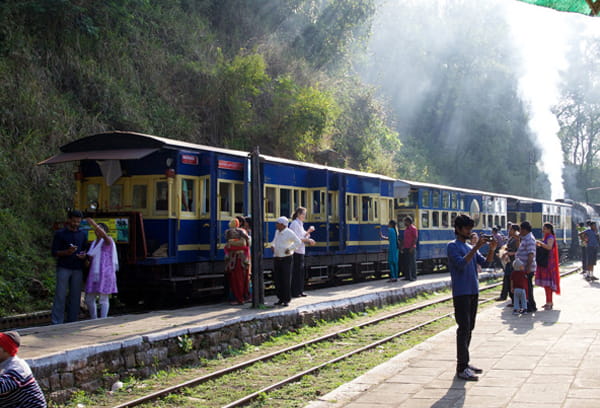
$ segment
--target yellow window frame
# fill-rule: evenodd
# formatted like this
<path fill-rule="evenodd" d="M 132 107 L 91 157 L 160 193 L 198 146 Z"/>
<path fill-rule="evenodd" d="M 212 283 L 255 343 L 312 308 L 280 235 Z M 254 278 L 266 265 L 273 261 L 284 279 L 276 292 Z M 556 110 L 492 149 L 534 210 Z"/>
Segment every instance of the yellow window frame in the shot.
<path fill-rule="evenodd" d="M 203 176 L 178 175 L 176 178 L 176 193 L 177 197 L 176 202 L 178 203 L 177 212 L 178 217 L 182 219 L 193 219 L 210 218 L 210 211 L 206 211 L 205 205 L 206 203 L 206 195 L 210 193 L 210 176 L 207 175 Z M 183 180 L 193 180 L 193 194 L 192 201 L 194 205 L 193 211 L 187 211 L 182 208 L 183 198 Z M 206 192 L 205 189 L 202 187 L 206 187 Z"/>
<path fill-rule="evenodd" d="M 238 215 L 243 215 L 243 209 L 241 213 L 235 211 L 236 198 L 235 191 L 236 190 L 235 185 L 242 185 L 242 207 L 243 205 L 243 187 L 245 183 L 242 181 L 235 180 L 217 179 L 217 213 L 222 220 L 224 216 L 225 217 L 234 217 Z M 228 191 L 229 196 L 230 210 L 228 211 L 223 211 L 221 207 L 221 188 L 220 188 L 222 184 L 230 184 L 229 193 Z"/>

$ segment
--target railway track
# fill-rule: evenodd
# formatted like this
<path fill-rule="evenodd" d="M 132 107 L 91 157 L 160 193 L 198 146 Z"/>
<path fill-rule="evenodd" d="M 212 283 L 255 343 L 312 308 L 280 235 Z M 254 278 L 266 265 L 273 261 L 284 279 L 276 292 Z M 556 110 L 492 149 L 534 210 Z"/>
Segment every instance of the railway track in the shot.
<path fill-rule="evenodd" d="M 313 365 L 301 371 L 259 388 L 223 406 L 228 408 L 244 406 L 272 391 L 299 380 L 303 377 L 318 372 L 327 367 L 356 355 L 375 348 L 446 318 L 452 316 L 452 296 L 445 296 L 439 299 L 404 308 L 399 311 L 380 317 L 313 339 L 279 350 L 258 357 L 181 383 L 115 406 L 114 408 L 134 407 L 149 403 L 186 389 L 206 383 L 227 375 L 232 375 L 288 354 L 298 354 L 299 350 L 308 349 L 312 350 L 319 349 L 320 354 L 325 354 L 323 350 L 327 343 L 338 340 L 348 343 L 353 343 L 354 337 L 363 338 L 372 338 L 378 330 L 377 326 L 384 322 L 397 321 L 401 318 L 405 319 L 409 315 L 436 307 L 435 317 L 426 318 L 427 314 L 421 313 L 416 319 L 418 323 L 403 324 L 401 328 L 388 335 L 379 335 L 377 339 L 369 342 L 359 341 L 346 348 L 338 355 Z M 483 291 L 497 288 L 502 283 L 497 283 L 480 288 Z M 497 295 L 492 296 L 479 302 L 481 303 L 491 302 Z M 364 330 L 368 328 L 373 328 L 368 333 Z"/>
<path fill-rule="evenodd" d="M 229 375 L 239 375 L 245 371 L 286 355 L 297 355 L 300 350 L 314 350 L 318 349 L 320 354 L 326 354 L 326 345 L 334 340 L 346 343 L 352 343 L 352 338 L 372 338 L 375 332 L 384 331 L 377 328 L 384 322 L 392 327 L 398 325 L 403 326 L 389 334 L 383 334 L 373 341 L 361 342 L 352 345 L 336 355 L 272 382 L 256 386 L 254 390 L 234 400 L 221 405 L 224 408 L 229 408 L 245 406 L 273 391 L 295 382 L 308 375 L 314 374 L 328 367 L 357 355 L 374 349 L 447 318 L 453 316 L 452 296 L 448 295 L 436 300 L 421 303 L 344 329 L 279 350 L 252 359 L 160 390 L 121 404 L 113 406 L 116 408 L 136 407 L 145 404 L 149 404 L 166 397 L 210 382 Z M 484 304 L 492 301 L 498 296 L 498 292 L 488 293 L 500 287 L 503 283 L 499 282 L 479 288 L 483 292 L 488 292 L 485 299 L 481 299 L 479 303 Z M 574 273 L 578 268 L 573 268 L 563 274 L 563 276 Z M 434 311 L 435 316 L 428 316 L 427 310 Z M 403 325 L 399 324 L 400 319 L 408 321 Z M 416 316 L 411 320 L 406 318 L 412 314 Z M 253 373 L 249 377 L 253 378 L 260 377 Z M 235 391 L 230 393 L 235 396 Z M 166 402 L 164 406 L 169 406 Z"/>

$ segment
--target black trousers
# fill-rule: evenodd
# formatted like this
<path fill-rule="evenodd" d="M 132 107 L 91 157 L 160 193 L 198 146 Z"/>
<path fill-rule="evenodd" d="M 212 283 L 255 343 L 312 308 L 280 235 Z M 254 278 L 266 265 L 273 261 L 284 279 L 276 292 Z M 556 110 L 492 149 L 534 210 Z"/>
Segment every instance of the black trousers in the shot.
<path fill-rule="evenodd" d="M 276 293 L 276 295 L 280 302 L 289 303 L 291 299 L 291 286 L 292 264 L 292 255 L 280 258 L 274 258 L 274 266 L 273 275 Z"/>
<path fill-rule="evenodd" d="M 291 293 L 292 297 L 297 297 L 304 292 L 305 274 L 304 254 L 293 253 L 293 266 L 291 282 Z"/>
<path fill-rule="evenodd" d="M 512 261 L 506 264 L 504 268 L 504 272 L 502 290 L 501 289 L 500 299 L 505 300 L 509 295 L 512 301 L 514 299 L 514 293 L 510 292 L 511 276 L 513 270 Z"/>
<path fill-rule="evenodd" d="M 474 295 L 462 295 L 453 297 L 453 303 L 455 311 L 455 319 L 458 324 L 456 341 L 457 349 L 457 372 L 461 372 L 468 367 L 470 357 L 469 356 L 469 348 L 471 340 L 471 333 L 475 326 L 478 303 L 478 294 Z"/>
<path fill-rule="evenodd" d="M 527 274 L 528 282 L 528 292 L 527 307 L 527 311 L 529 312 L 533 312 L 537 310 L 536 301 L 535 303 L 533 292 L 533 284 L 534 272 L 531 272 Z"/>

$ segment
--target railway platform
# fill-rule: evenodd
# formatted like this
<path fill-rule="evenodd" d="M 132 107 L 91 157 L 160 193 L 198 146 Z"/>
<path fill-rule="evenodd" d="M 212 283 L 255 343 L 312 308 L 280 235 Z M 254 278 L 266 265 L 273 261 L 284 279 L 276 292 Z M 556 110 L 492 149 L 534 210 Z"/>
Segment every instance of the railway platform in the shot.
<path fill-rule="evenodd" d="M 97 320 L 87 320 L 59 325 L 18 329 L 23 339 L 19 355 L 27 360 L 49 399 L 59 402 L 65 401 L 74 390 L 93 391 L 101 387 L 109 387 L 114 381 L 131 376 L 144 378 L 161 369 L 198 362 L 203 358 L 211 358 L 245 343 L 258 344 L 274 335 L 317 320 L 341 317 L 351 312 L 360 312 L 368 308 L 394 303 L 422 292 L 439 290 L 449 287 L 450 279 L 447 273 L 422 275 L 414 282 L 400 280 L 394 283 L 378 280 L 313 290 L 306 297 L 293 299 L 289 307 L 267 307 L 263 309 L 252 309 L 250 305 L 234 306 L 224 303 L 111 317 Z M 499 270 L 482 274 L 481 279 L 502 275 Z M 272 305 L 276 300 L 275 296 L 266 296 L 266 305 Z"/>
<path fill-rule="evenodd" d="M 600 364 L 600 282 L 589 283 L 579 274 L 572 274 L 562 279 L 562 294 L 554 299 L 554 310 L 541 310 L 533 314 L 514 315 L 505 301 L 479 312 L 470 348 L 471 362 L 484 370 L 477 382 L 466 382 L 455 377 L 456 352 L 455 339 L 456 326 L 444 331 L 313 402 L 306 408 L 359 408 L 394 407 L 411 408 L 424 407 L 447 408 L 471 407 L 550 408 L 588 408 L 600 406 L 600 379 L 597 368 Z M 545 302 L 542 288 L 536 288 L 534 294 L 539 305 Z"/>

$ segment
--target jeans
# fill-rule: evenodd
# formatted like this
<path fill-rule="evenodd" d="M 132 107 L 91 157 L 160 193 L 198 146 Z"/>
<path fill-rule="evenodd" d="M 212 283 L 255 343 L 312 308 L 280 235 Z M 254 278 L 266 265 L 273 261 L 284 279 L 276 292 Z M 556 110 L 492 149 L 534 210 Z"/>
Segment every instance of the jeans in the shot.
<path fill-rule="evenodd" d="M 83 277 L 82 270 L 72 269 L 57 267 L 56 272 L 56 287 L 54 301 L 51 314 L 51 318 L 52 324 L 61 324 L 65 322 L 73 322 L 78 320 L 79 312 Z M 65 308 L 66 310 L 66 320 L 65 317 Z"/>
<path fill-rule="evenodd" d="M 293 268 L 291 280 L 291 295 L 294 297 L 298 297 L 304 292 L 305 274 L 304 254 L 293 253 Z"/>
<path fill-rule="evenodd" d="M 289 303 L 291 299 L 291 286 L 292 264 L 292 255 L 280 258 L 274 258 L 274 262 L 273 275 L 276 293 L 277 296 L 280 302 L 285 303 Z"/>
<path fill-rule="evenodd" d="M 416 249 L 412 249 L 412 251 L 408 249 L 403 249 L 406 265 L 406 279 L 415 280 L 417 279 L 416 260 Z"/>
<path fill-rule="evenodd" d="M 100 311 L 100 318 L 106 318 L 108 314 L 109 308 L 109 294 L 91 293 L 85 293 L 85 302 L 88 307 L 91 319 L 98 319 L 97 310 L 96 297 L 99 297 Z"/>
<path fill-rule="evenodd" d="M 527 310 L 527 304 L 526 293 L 525 289 L 521 288 L 515 288 L 514 291 L 514 303 L 513 301 L 514 308 L 513 306 L 514 311 L 517 311 L 523 309 L 523 310 Z"/>
<path fill-rule="evenodd" d="M 510 291 L 510 284 L 512 271 L 513 269 L 512 262 L 508 262 L 505 266 L 504 271 L 503 283 L 501 293 L 499 297 L 500 299 L 505 300 L 509 295 L 511 299 L 512 300 L 514 305 L 514 296 Z"/>
<path fill-rule="evenodd" d="M 528 293 L 527 306 L 528 304 L 527 310 L 528 312 L 532 312 L 537 311 L 537 308 L 533 293 L 533 282 L 534 272 L 531 272 L 527 274 L 528 282 Z"/>
<path fill-rule="evenodd" d="M 469 353 L 469 347 L 471 339 L 471 333 L 475 326 L 478 303 L 478 294 L 473 295 L 462 295 L 453 297 L 453 301 L 455 312 L 455 319 L 458 324 L 456 341 L 457 349 L 457 372 L 461 372 L 468 367 L 470 358 Z"/>

